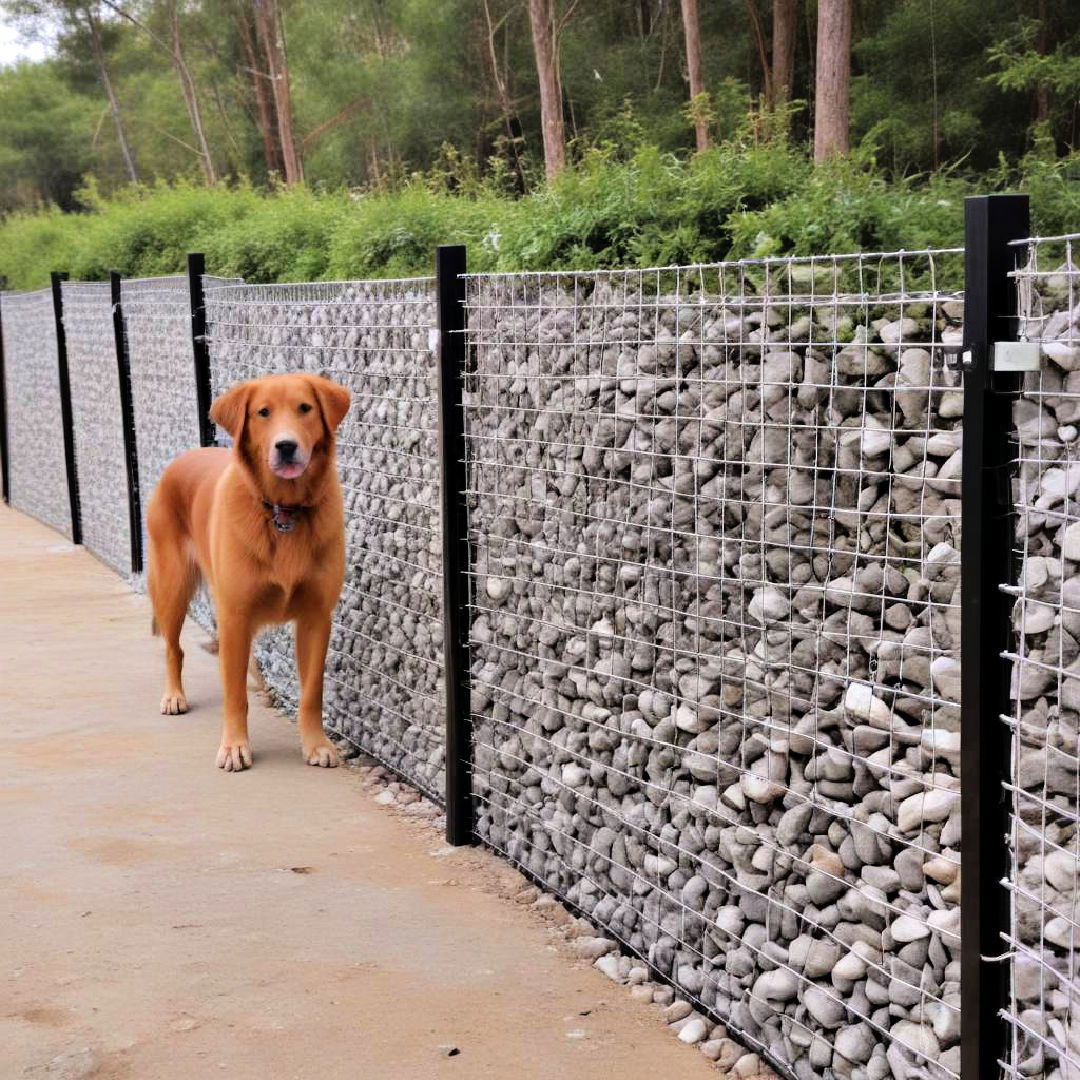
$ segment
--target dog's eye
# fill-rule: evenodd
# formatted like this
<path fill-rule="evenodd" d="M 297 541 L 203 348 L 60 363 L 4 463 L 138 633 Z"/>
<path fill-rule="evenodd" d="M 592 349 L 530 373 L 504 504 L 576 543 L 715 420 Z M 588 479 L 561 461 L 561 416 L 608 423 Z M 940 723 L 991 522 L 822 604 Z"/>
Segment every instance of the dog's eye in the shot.
<path fill-rule="evenodd" d="M 311 411 L 312 407 L 310 404 L 305 402 L 299 405 L 298 410 L 302 415 Z"/>
<path fill-rule="evenodd" d="M 263 407 L 258 410 L 258 416 L 265 418 L 269 417 L 270 413 L 270 409 L 267 407 Z"/>

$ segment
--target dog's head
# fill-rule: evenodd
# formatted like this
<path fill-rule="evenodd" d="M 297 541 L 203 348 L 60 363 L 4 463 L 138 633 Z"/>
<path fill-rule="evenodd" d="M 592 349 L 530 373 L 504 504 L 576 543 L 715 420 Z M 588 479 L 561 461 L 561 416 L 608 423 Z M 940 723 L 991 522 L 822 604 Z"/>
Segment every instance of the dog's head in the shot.
<path fill-rule="evenodd" d="M 350 390 L 323 377 L 305 372 L 270 376 L 236 384 L 214 402 L 210 411 L 211 419 L 231 434 L 240 461 L 251 470 L 263 491 L 276 493 L 284 503 L 289 487 L 308 487 L 324 475 L 332 452 L 335 431 L 349 410 Z"/>

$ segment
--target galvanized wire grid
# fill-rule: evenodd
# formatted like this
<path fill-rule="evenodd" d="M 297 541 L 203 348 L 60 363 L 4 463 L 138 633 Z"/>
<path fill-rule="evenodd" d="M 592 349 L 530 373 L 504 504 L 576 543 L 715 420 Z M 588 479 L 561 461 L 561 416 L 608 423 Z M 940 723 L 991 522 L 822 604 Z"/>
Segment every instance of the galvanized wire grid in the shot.
<path fill-rule="evenodd" d="M 51 288 L 29 293 L 4 292 L 0 300 L 0 321 L 2 325 L 7 394 L 9 471 L 12 505 L 71 538 L 72 529 L 61 414 L 55 313 Z"/>
<path fill-rule="evenodd" d="M 77 459 L 83 545 L 125 577 L 131 572 L 131 552 L 126 457 L 113 318 L 111 287 L 108 283 L 62 283 L 61 289 Z"/>
<path fill-rule="evenodd" d="M 444 771 L 440 536 L 436 405 L 437 373 L 433 349 L 434 297 L 430 279 L 400 281 L 213 287 L 207 290 L 208 331 L 215 394 L 239 380 L 293 370 L 321 373 L 351 388 L 353 404 L 338 433 L 338 465 L 345 497 L 348 557 L 346 583 L 335 616 L 326 674 L 326 712 L 331 728 L 394 769 L 434 799 L 443 802 Z M 284 630 L 266 635 L 259 648 L 260 662 L 272 690 L 284 704 L 295 707 L 298 693 L 290 634 Z"/>
<path fill-rule="evenodd" d="M 1016 276 L 1022 337 L 1043 343 L 1040 371 L 1026 374 L 1023 393 L 1015 407 L 1018 483 L 1014 489 L 1017 518 L 1017 581 L 1005 587 L 1016 598 L 1011 711 L 1004 719 L 1012 732 L 1012 777 L 1006 786 L 1011 802 L 1011 917 L 1007 944 L 1011 962 L 1010 1002 L 1006 1017 L 1012 1033 L 1004 1075 L 1064 1080 L 1080 1076 L 1080 841 L 1077 831 L 1080 795 L 1080 473 L 1080 234 L 1056 238 L 1024 240 L 1019 246 Z"/>
<path fill-rule="evenodd" d="M 939 283 L 960 280 L 959 253 L 951 251 L 780 260 L 644 271 L 469 277 L 465 422 L 469 479 L 474 775 L 478 836 L 562 896 L 790 1074 L 957 1077 L 959 1069 L 959 570 L 961 387 L 943 348 L 961 342 L 962 297 Z"/>
<path fill-rule="evenodd" d="M 143 520 L 143 551 L 148 551 L 145 523 L 146 507 L 164 468 L 182 452 L 199 446 L 200 440 L 192 342 L 192 320 L 187 276 L 179 276 L 121 281 L 121 305 L 131 373 L 133 410 L 135 419 L 140 497 Z"/>

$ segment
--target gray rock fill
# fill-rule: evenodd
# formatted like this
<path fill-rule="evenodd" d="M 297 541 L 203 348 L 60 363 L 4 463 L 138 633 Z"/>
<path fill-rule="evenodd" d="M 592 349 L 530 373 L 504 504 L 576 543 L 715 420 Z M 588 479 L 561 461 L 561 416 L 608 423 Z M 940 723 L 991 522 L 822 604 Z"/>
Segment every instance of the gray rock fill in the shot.
<path fill-rule="evenodd" d="M 126 459 L 111 292 L 109 283 L 62 283 L 61 292 L 76 449 L 83 544 L 119 574 L 128 578 L 131 570 L 130 526 Z"/>
<path fill-rule="evenodd" d="M 215 394 L 239 380 L 276 372 L 299 370 L 327 375 L 352 389 L 353 405 L 338 433 L 339 469 L 345 496 L 348 561 L 345 586 L 334 620 L 324 689 L 326 724 L 442 802 L 444 782 L 441 567 L 436 395 L 437 379 L 432 334 L 435 315 L 432 283 L 420 280 L 284 286 L 211 286 L 207 291 L 208 329 Z M 272 696 L 286 708 L 295 709 L 299 696 L 291 631 L 283 627 L 262 635 L 255 652 Z"/>
<path fill-rule="evenodd" d="M 55 314 L 51 288 L 29 293 L 0 293 L 0 326 L 3 334 L 8 430 L 9 473 L 12 505 L 71 538 L 71 516 L 66 473 L 60 397 Z"/>
<path fill-rule="evenodd" d="M 471 637 L 475 744 L 474 786 L 482 838 L 574 904 L 795 1075 L 956 1076 L 959 993 L 958 886 L 949 893 L 923 871 L 928 862 L 958 867 L 959 460 L 962 406 L 959 377 L 945 366 L 942 343 L 956 340 L 963 307 L 954 295 L 850 295 L 834 303 L 782 289 L 721 295 L 651 290 L 648 274 L 482 276 L 469 281 L 469 335 L 476 367 L 467 380 L 471 527 L 475 548 Z"/>
<path fill-rule="evenodd" d="M 1034 241 L 1027 245 L 1017 279 L 1021 332 L 1044 345 L 1041 369 L 1025 376 L 1023 394 L 1014 407 L 1017 441 L 1015 496 L 1019 571 L 1013 620 L 1015 630 L 1011 695 L 1012 775 L 1011 886 L 1011 1062 L 1021 1075 L 1060 1079 L 1080 1073 L 1080 991 L 1077 987 L 1080 923 L 1076 910 L 1080 887 L 1078 731 L 1080 724 L 1080 469 L 1077 459 L 1077 419 L 1080 415 L 1080 285 L 1072 247 L 1072 242 Z"/>

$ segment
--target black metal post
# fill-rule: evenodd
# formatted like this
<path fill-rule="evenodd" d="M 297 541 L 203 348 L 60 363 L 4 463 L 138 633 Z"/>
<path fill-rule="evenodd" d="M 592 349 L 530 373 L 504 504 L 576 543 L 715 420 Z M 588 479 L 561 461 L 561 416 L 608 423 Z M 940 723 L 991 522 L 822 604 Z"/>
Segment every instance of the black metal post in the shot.
<path fill-rule="evenodd" d="M 3 326 L 3 298 L 0 292 L 0 490 L 4 504 L 10 504 L 10 486 L 9 453 L 7 417 L 6 374 L 4 355 Z"/>
<path fill-rule="evenodd" d="M 965 1080 L 996 1080 L 1007 1043 L 1007 1028 L 998 1014 L 1007 1002 L 1008 967 L 996 958 L 1005 950 L 1001 935 L 1008 930 L 1009 901 L 1002 883 L 1008 868 L 1009 810 L 1003 783 L 1009 774 L 1009 732 L 1001 718 L 1009 709 L 1010 665 L 1002 656 L 1009 649 L 1012 599 L 1000 588 L 1013 581 L 1014 522 L 1011 489 L 1012 405 L 1020 386 L 1018 374 L 992 371 L 994 341 L 1016 340 L 1016 285 L 1008 276 L 1015 267 L 1015 251 L 1008 242 L 1029 235 L 1028 196 L 991 194 L 965 200 L 965 275 L 961 621 L 962 647 L 961 765 L 963 901 L 961 907 L 961 1074 Z"/>
<path fill-rule="evenodd" d="M 216 445 L 216 429 L 209 415 L 212 400 L 212 390 L 208 343 L 206 335 L 206 319 L 205 294 L 203 278 L 205 273 L 205 256 L 201 253 L 188 253 L 188 274 L 197 405 L 200 436 L 200 443 L 203 447 Z"/>
<path fill-rule="evenodd" d="M 471 785 L 471 708 L 469 678 L 469 582 L 470 560 L 466 498 L 467 479 L 463 403 L 463 380 L 466 354 L 465 329 L 465 294 L 466 250 L 464 246 L 439 246 L 436 251 L 437 302 L 439 341 L 439 433 L 444 589 L 444 678 L 446 705 L 445 760 L 446 840 L 454 846 L 472 843 L 474 818 Z"/>
<path fill-rule="evenodd" d="M 66 345 L 66 336 L 63 319 L 62 281 L 67 280 L 68 274 L 59 272 L 51 272 L 51 282 L 56 330 L 61 418 L 63 430 L 65 461 L 70 510 L 72 540 L 73 544 L 82 544 L 81 515 L 70 382 Z"/>
<path fill-rule="evenodd" d="M 124 440 L 126 473 L 128 492 L 131 566 L 132 574 L 141 573 L 143 566 L 141 502 L 139 483 L 136 435 L 130 366 L 122 309 L 121 275 L 115 271 L 110 274 L 111 294 L 119 386 L 121 419 Z"/>

